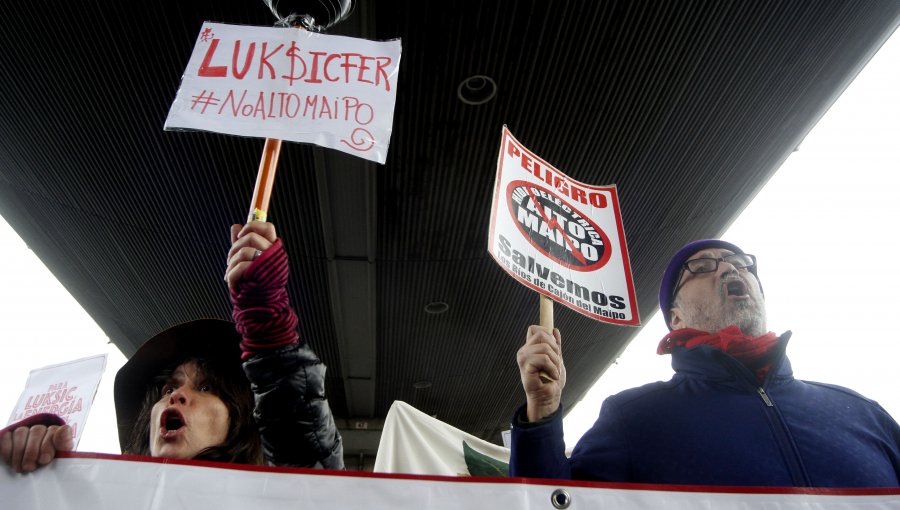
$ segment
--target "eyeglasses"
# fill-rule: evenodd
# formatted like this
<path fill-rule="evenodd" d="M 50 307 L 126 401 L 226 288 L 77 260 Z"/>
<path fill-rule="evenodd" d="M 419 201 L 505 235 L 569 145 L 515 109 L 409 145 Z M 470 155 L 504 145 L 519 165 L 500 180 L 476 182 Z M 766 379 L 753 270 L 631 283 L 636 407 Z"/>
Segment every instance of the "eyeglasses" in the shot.
<path fill-rule="evenodd" d="M 754 255 L 748 254 L 731 254 L 719 258 L 705 257 L 701 257 L 689 260 L 683 263 L 682 268 L 693 274 L 716 272 L 720 262 L 725 261 L 737 269 L 747 269 L 756 265 L 756 259 Z M 684 275 L 683 270 L 676 282 L 672 296 L 674 297 L 680 288 L 680 284 Z"/>

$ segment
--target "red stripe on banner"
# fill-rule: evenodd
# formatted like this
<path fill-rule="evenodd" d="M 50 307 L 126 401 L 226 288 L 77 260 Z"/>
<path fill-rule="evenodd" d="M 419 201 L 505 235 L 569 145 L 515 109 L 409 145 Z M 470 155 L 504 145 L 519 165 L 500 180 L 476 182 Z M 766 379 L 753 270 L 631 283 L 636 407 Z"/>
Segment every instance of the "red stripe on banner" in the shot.
<path fill-rule="evenodd" d="M 754 487 L 732 486 L 677 485 L 599 482 L 514 477 L 508 478 L 486 477 L 465 477 L 365 472 L 247 465 L 220 462 L 173 459 L 133 455 L 123 455 L 83 452 L 57 452 L 57 458 L 116 460 L 138 462 L 208 467 L 241 471 L 302 474 L 320 476 L 333 476 L 357 478 L 415 480 L 457 483 L 508 484 L 575 487 L 606 489 L 696 493 L 797 495 L 836 496 L 900 496 L 900 488 L 826 488 L 804 487 Z"/>

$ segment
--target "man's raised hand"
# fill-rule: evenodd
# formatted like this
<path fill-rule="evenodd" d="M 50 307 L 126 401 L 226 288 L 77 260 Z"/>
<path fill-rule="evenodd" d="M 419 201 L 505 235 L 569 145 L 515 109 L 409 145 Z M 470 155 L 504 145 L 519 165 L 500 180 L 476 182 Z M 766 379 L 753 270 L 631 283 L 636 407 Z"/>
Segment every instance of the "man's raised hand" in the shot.
<path fill-rule="evenodd" d="M 561 346 L 561 337 L 558 329 L 554 329 L 552 335 L 545 328 L 535 325 L 529 326 L 525 344 L 517 351 L 517 358 L 522 384 L 526 394 L 527 402 L 527 417 L 529 421 L 537 421 L 555 412 L 559 408 L 562 390 L 566 381 L 566 372 L 563 362 Z M 541 377 L 542 371 L 546 377 Z"/>

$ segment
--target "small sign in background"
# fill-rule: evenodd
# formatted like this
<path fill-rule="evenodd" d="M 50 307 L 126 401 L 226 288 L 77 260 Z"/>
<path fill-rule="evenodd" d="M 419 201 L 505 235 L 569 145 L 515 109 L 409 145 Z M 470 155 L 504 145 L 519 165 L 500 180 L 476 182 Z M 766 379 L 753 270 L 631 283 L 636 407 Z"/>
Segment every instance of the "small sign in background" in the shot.
<path fill-rule="evenodd" d="M 68 362 L 31 370 L 25 388 L 10 417 L 9 424 L 40 413 L 49 413 L 58 415 L 73 428 L 74 445 L 76 449 L 83 432 L 84 425 L 86 421 L 107 362 L 107 353 Z"/>

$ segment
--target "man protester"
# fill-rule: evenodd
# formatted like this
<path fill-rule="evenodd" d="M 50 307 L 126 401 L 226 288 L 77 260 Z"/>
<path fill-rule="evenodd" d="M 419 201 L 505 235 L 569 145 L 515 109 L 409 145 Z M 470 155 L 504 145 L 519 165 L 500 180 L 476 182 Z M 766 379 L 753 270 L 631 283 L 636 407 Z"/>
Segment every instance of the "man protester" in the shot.
<path fill-rule="evenodd" d="M 779 336 L 767 331 L 764 295 L 757 272 L 756 258 L 722 240 L 699 240 L 684 246 L 670 261 L 661 283 L 659 300 L 670 331 L 659 344 L 658 354 L 672 354 L 673 379 L 621 392 L 605 400 L 595 425 L 583 436 L 567 460 L 564 451 L 561 394 L 566 378 L 559 331 L 531 326 L 517 357 L 527 402 L 513 417 L 510 469 L 511 476 L 663 484 L 753 486 L 900 487 L 900 426 L 876 403 L 844 387 L 794 379 L 785 351 L 791 332 Z"/>

